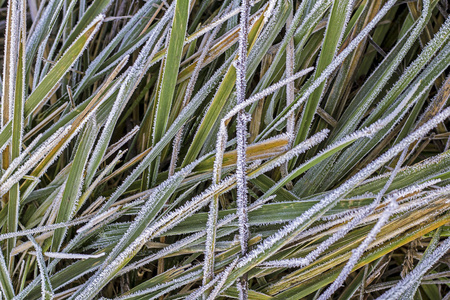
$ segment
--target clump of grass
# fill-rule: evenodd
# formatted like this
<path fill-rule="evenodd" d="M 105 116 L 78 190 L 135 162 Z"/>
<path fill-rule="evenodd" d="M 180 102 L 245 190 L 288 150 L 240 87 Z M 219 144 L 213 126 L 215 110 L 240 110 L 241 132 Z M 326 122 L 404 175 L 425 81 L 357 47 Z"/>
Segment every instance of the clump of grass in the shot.
<path fill-rule="evenodd" d="M 448 2 L 435 0 L 404 1 L 390 0 L 309 0 L 141 1 L 119 0 L 66 1 L 10 0 L 0 2 L 4 33 L 1 85 L 0 136 L 1 163 L 0 186 L 1 205 L 0 216 L 0 290 L 6 299 L 352 299 L 449 299 L 447 253 L 449 249 L 450 203 L 449 99 L 450 23 Z"/>

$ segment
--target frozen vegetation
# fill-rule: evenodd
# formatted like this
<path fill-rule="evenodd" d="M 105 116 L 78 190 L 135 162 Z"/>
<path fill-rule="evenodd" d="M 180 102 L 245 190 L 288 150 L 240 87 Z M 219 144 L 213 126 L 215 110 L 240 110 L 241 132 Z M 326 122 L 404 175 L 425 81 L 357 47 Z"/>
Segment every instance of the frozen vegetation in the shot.
<path fill-rule="evenodd" d="M 449 277 L 450 225 L 450 105 L 450 4 L 444 0 L 200 0 L 0 0 L 2 36 L 0 130 L 1 169 L 0 176 L 0 299 L 321 299 L 450 299 Z"/>

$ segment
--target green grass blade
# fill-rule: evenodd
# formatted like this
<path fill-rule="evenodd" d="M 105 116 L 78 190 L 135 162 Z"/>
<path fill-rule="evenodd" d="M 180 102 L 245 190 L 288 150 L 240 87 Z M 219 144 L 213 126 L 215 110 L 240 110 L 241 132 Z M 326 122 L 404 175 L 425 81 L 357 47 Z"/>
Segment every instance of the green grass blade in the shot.
<path fill-rule="evenodd" d="M 24 110 L 25 117 L 30 116 L 33 112 L 42 102 L 46 100 L 49 93 L 57 83 L 61 80 L 64 75 L 72 66 L 86 48 L 90 41 L 91 41 L 98 30 L 105 16 L 101 15 L 85 28 L 85 29 L 53 67 L 27 99 L 25 103 Z"/>
<path fill-rule="evenodd" d="M 172 105 L 178 71 L 182 56 L 183 44 L 185 38 L 188 18 L 189 14 L 189 1 L 177 1 L 176 3 L 172 27 L 171 28 L 168 48 L 166 56 L 162 63 L 162 77 L 158 87 L 159 92 L 156 101 L 156 114 L 153 132 L 153 145 L 160 141 L 166 130 L 167 126 L 167 121 L 170 111 Z"/>
<path fill-rule="evenodd" d="M 90 153 L 98 132 L 97 124 L 93 120 L 87 123 L 83 133 L 80 137 L 78 148 L 72 164 L 65 188 L 62 197 L 61 202 L 56 219 L 57 223 L 65 222 L 69 220 L 74 216 L 82 187 L 85 167 L 87 163 L 89 153 Z M 58 252 L 61 246 L 66 229 L 57 229 L 53 235 L 52 246 L 52 252 Z"/>
<path fill-rule="evenodd" d="M 342 1 L 334 2 L 327 26 L 320 56 L 316 67 L 314 79 L 317 79 L 328 65 L 333 61 L 344 34 L 348 22 L 353 9 L 353 1 L 349 0 L 350 1 Z M 299 127 L 300 129 L 297 133 L 294 144 L 297 144 L 305 140 L 310 130 L 312 121 L 322 96 L 325 85 L 323 81 L 314 91 L 308 99 L 304 110 L 303 111 Z"/>

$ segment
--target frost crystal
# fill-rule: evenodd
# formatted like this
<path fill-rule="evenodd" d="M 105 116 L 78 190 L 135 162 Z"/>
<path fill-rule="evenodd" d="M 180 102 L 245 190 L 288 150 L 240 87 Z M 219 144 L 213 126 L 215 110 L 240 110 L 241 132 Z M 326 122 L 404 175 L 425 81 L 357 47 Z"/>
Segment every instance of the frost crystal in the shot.
<path fill-rule="evenodd" d="M 57 131 L 41 145 L 25 163 L 3 183 L 0 186 L 0 195 L 3 195 L 10 190 L 12 186 L 21 180 L 31 168 L 32 168 L 40 161 L 69 133 L 71 128 L 70 124 L 67 128 L 60 129 Z"/>
<path fill-rule="evenodd" d="M 208 300 L 214 300 L 218 296 L 221 289 L 229 275 L 232 272 L 236 265 L 238 260 L 236 259 L 218 276 L 220 279 L 211 293 L 207 299 Z"/>
<path fill-rule="evenodd" d="M 48 257 L 54 258 L 65 259 L 84 259 L 95 258 L 99 258 L 105 255 L 105 252 L 98 254 L 85 254 L 67 253 L 47 252 L 45 252 L 44 255 Z"/>
<path fill-rule="evenodd" d="M 185 300 L 194 300 L 199 298 L 205 292 L 209 289 L 214 285 L 216 284 L 216 283 L 220 278 L 221 277 L 217 277 L 212 280 L 195 291 L 185 298 Z"/>
<path fill-rule="evenodd" d="M 19 165 L 24 162 L 25 159 L 27 155 L 29 155 L 28 151 L 22 151 L 22 153 L 15 159 L 11 162 L 8 168 L 4 173 L 0 179 L 0 182 L 4 182 Z M 29 149 L 33 149 L 40 140 L 43 134 L 39 134 L 30 144 L 27 148 L 27 150 Z"/>
<path fill-rule="evenodd" d="M 57 223 L 34 228 L 16 232 L 12 232 L 1 234 L 0 235 L 0 241 L 12 238 L 17 237 L 25 236 L 38 233 L 52 231 L 59 228 L 66 228 L 88 222 L 90 217 L 86 216 L 67 222 L 61 223 Z"/>
<path fill-rule="evenodd" d="M 295 39 L 291 38 L 288 43 L 286 50 L 286 78 L 289 78 L 293 76 L 293 72 L 295 67 L 295 51 L 294 40 Z M 294 102 L 295 96 L 295 86 L 293 81 L 287 84 L 286 93 L 286 105 L 290 105 Z M 295 115 L 292 113 L 289 117 L 287 121 L 287 127 L 286 129 L 288 134 L 294 136 L 295 119 Z M 292 14 L 288 20 L 287 27 L 291 25 L 292 21 Z M 293 143 L 291 139 L 289 144 Z M 287 171 L 287 165 L 286 168 Z"/>
<path fill-rule="evenodd" d="M 236 170 L 237 192 L 237 209 L 239 229 L 239 236 L 241 248 L 241 252 L 244 256 L 247 252 L 249 235 L 248 214 L 248 201 L 247 188 L 246 165 L 247 129 L 247 124 L 249 117 L 243 109 L 238 112 L 236 129 L 237 143 L 237 157 Z M 237 104 L 241 104 L 245 101 L 246 93 L 247 50 L 250 12 L 249 0 L 242 0 L 241 6 L 239 39 L 238 58 L 235 65 L 236 69 L 236 84 Z M 240 288 L 240 299 L 248 299 L 246 278 L 242 277 L 238 285 Z"/>
<path fill-rule="evenodd" d="M 237 143 L 237 162 L 236 167 L 237 189 L 237 207 L 239 219 L 239 230 L 242 255 L 247 252 L 247 241 L 249 237 L 247 209 L 247 190 L 246 167 L 246 149 L 247 143 L 246 139 L 248 118 L 244 110 L 240 110 L 238 114 L 236 127 Z M 250 8 L 248 0 L 242 0 L 241 6 L 239 40 L 238 59 L 236 62 L 236 85 L 237 103 L 240 104 L 245 101 L 246 85 L 247 57 L 248 35 L 249 26 Z"/>
<path fill-rule="evenodd" d="M 272 15 L 277 1 L 277 0 L 269 0 L 269 4 L 267 9 L 264 14 L 264 22 L 265 24 Z"/>
<path fill-rule="evenodd" d="M 114 207 L 94 217 L 85 225 L 77 230 L 78 233 L 85 231 L 93 227 L 105 219 L 109 217 L 115 213 L 121 208 L 119 207 Z"/>
<path fill-rule="evenodd" d="M 154 299 L 159 297 L 175 289 L 183 286 L 187 284 L 196 280 L 201 273 L 200 271 L 192 271 L 190 272 L 186 271 L 188 274 L 164 283 L 158 284 L 154 287 L 131 293 L 125 296 L 116 298 L 116 300 L 123 300 L 136 297 L 143 296 L 156 291 L 163 290 L 162 292 L 150 298 L 145 299 Z"/>
<path fill-rule="evenodd" d="M 1 117 L 1 127 L 4 128 L 6 124 L 13 116 L 14 101 L 15 95 L 14 90 L 17 72 L 17 63 L 20 37 L 21 5 L 22 2 L 17 0 L 8 1 L 7 12 L 7 18 L 5 36 L 4 51 L 5 55 L 4 58 L 8 61 L 4 61 L 3 68 L 3 82 L 1 102 L 2 106 Z"/>
<path fill-rule="evenodd" d="M 32 242 L 36 252 L 37 261 L 41 277 L 41 287 L 42 299 L 47 299 L 49 296 L 51 300 L 54 296 L 53 292 L 48 273 L 43 256 L 42 255 L 42 250 L 41 248 L 34 238 L 30 235 L 28 235 L 28 239 Z"/>
<path fill-rule="evenodd" d="M 299 78 L 304 76 L 315 69 L 312 67 L 300 71 L 296 73 L 292 76 L 288 78 L 282 80 L 268 87 L 262 91 L 252 96 L 243 102 L 238 104 L 231 110 L 227 114 L 222 120 L 221 123 L 224 123 L 238 113 L 239 111 L 256 102 L 273 93 L 282 87 L 294 81 Z"/>
<path fill-rule="evenodd" d="M 262 165 L 256 172 L 252 172 L 249 176 L 250 179 L 255 178 L 262 174 L 274 169 L 305 152 L 321 142 L 326 138 L 329 132 L 327 128 L 314 135 L 308 139 L 302 142 L 290 150 L 285 153 Z"/>

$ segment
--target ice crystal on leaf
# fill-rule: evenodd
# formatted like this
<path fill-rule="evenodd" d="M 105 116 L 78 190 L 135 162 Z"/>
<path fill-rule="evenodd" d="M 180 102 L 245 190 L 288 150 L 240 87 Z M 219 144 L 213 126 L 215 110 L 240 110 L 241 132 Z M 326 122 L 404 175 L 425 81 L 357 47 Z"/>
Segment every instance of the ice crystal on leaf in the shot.
<path fill-rule="evenodd" d="M 40 246 L 36 241 L 31 235 L 28 235 L 28 239 L 32 242 L 36 252 L 37 261 L 40 273 L 41 281 L 41 291 L 42 299 L 47 299 L 49 296 L 51 300 L 52 299 L 54 295 L 49 276 L 48 272 L 42 253 L 42 249 Z"/>

